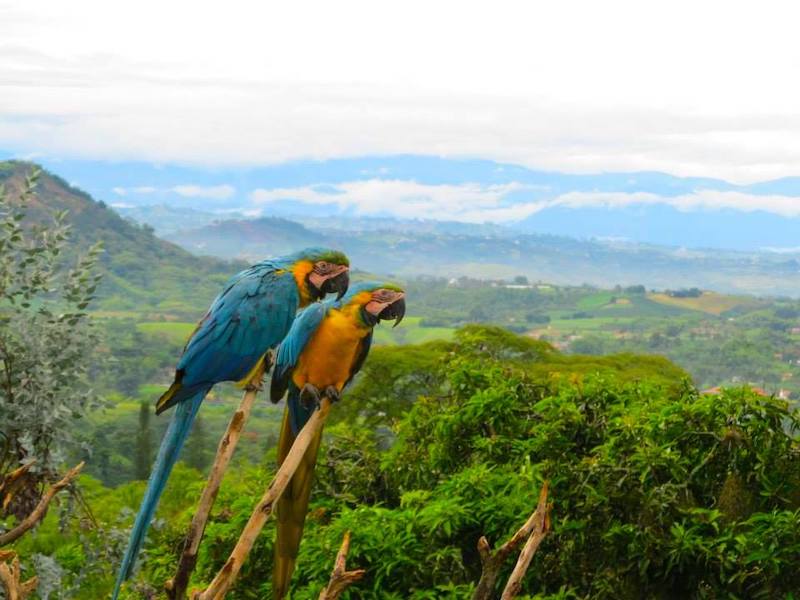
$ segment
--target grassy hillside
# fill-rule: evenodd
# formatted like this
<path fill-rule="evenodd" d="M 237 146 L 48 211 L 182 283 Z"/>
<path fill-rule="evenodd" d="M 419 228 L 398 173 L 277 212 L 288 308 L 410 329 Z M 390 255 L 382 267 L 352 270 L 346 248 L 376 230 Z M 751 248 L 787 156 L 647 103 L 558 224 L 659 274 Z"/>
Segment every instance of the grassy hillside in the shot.
<path fill-rule="evenodd" d="M 188 250 L 201 255 L 255 260 L 266 255 L 278 255 L 292 252 L 311 245 L 337 245 L 328 237 L 309 230 L 299 223 L 282 218 L 262 218 L 253 220 L 227 220 L 211 224 L 194 231 L 180 231 L 170 234 L 169 238 Z M 238 241 L 234 244 L 230 244 L 233 239 Z"/>
<path fill-rule="evenodd" d="M 750 298 L 731 296 L 707 291 L 696 297 L 677 297 L 671 296 L 665 293 L 654 293 L 647 296 L 651 300 L 663 304 L 704 312 L 711 314 L 718 315 L 737 308 L 751 306 L 755 303 Z"/>
<path fill-rule="evenodd" d="M 223 260 L 195 256 L 175 245 L 156 237 L 150 228 L 138 226 L 124 219 L 103 203 L 95 201 L 92 197 L 53 174 L 45 171 L 41 175 L 36 195 L 28 208 L 28 218 L 35 223 L 47 225 L 56 211 L 68 211 L 68 221 L 73 227 L 72 234 L 78 249 L 84 249 L 98 241 L 103 241 L 105 251 L 101 260 L 104 279 L 99 290 L 99 304 L 95 307 L 110 310 L 170 310 L 174 312 L 191 312 L 193 318 L 206 307 L 226 279 L 241 266 Z M 27 162 L 6 161 L 0 163 L 0 181 L 10 193 L 12 199 L 18 197 L 25 176 L 36 166 Z"/>
<path fill-rule="evenodd" d="M 422 275 L 452 277 L 468 276 L 478 279 L 512 278 L 519 274 L 532 279 L 566 285 L 590 284 L 605 288 L 621 285 L 641 284 L 656 289 L 699 287 L 732 294 L 768 294 L 800 296 L 800 272 L 796 258 L 774 253 L 750 253 L 714 250 L 686 250 L 673 247 L 579 239 L 552 235 L 521 233 L 511 229 L 500 231 L 484 231 L 467 228 L 434 228 L 414 222 L 384 220 L 374 228 L 363 228 L 356 217 L 348 229 L 347 219 L 332 220 L 330 224 L 318 219 L 303 220 L 302 224 L 276 218 L 263 218 L 254 220 L 226 220 L 200 227 L 187 226 L 185 230 L 169 234 L 170 239 L 196 254 L 251 260 L 273 253 L 297 250 L 312 240 L 345 250 L 355 265 L 372 272 L 410 278 Z M 147 218 L 140 209 L 136 218 Z"/>

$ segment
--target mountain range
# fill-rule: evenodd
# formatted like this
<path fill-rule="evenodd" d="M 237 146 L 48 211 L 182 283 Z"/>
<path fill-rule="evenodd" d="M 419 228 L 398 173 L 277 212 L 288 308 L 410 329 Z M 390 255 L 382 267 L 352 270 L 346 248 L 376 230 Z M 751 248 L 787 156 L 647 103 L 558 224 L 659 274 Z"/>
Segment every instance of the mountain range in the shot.
<path fill-rule="evenodd" d="M 649 288 L 666 289 L 697 287 L 732 293 L 800 296 L 800 254 L 693 249 L 614 239 L 581 238 L 521 231 L 517 226 L 488 223 L 467 223 L 456 220 L 404 219 L 387 216 L 311 216 L 294 214 L 292 219 L 280 216 L 254 217 L 238 212 L 215 212 L 165 204 L 112 208 L 54 174 L 45 171 L 41 178 L 38 204 L 33 207 L 37 219 L 45 219 L 47 211 L 68 209 L 77 239 L 84 245 L 103 239 L 107 250 L 102 263 L 107 275 L 102 294 L 115 299 L 115 306 L 164 308 L 165 303 L 205 306 L 224 279 L 244 264 L 312 245 L 327 245 L 345 250 L 356 267 L 373 273 L 404 278 L 426 275 L 507 280 L 522 274 L 529 279 L 564 284 L 590 284 L 602 287 L 642 284 Z M 32 165 L 22 162 L 0 162 L 0 180 L 13 190 Z"/>
<path fill-rule="evenodd" d="M 728 250 L 792 252 L 800 249 L 800 176 L 742 185 L 711 178 L 683 177 L 651 172 L 579 174 L 548 172 L 484 160 L 468 160 L 429 156 L 401 155 L 315 161 L 300 161 L 262 166 L 219 166 L 160 164 L 82 160 L 42 160 L 43 164 L 73 184 L 122 211 L 162 205 L 184 211 L 183 222 L 171 230 L 194 228 L 225 218 L 283 217 L 311 226 L 332 219 L 344 221 L 366 220 L 439 222 L 454 221 L 470 225 L 508 228 L 519 234 L 548 234 L 588 240 L 608 240 L 691 248 L 719 248 Z M 136 220 L 147 221 L 149 217 L 132 215 Z M 198 215 L 198 211 L 215 215 L 211 218 Z"/>
<path fill-rule="evenodd" d="M 191 308 L 190 312 L 196 313 L 207 305 L 230 274 L 244 265 L 209 257 L 199 257 L 170 242 L 160 239 L 149 229 L 125 219 L 103 202 L 94 200 L 89 194 L 71 185 L 59 176 L 44 170 L 39 177 L 36 194 L 27 208 L 26 222 L 47 226 L 55 212 L 65 210 L 72 229 L 71 236 L 79 252 L 100 240 L 105 249 L 100 260 L 100 269 L 104 276 L 98 291 L 103 307 L 119 309 L 142 309 Z M 35 165 L 26 162 L 6 161 L 0 163 L 0 182 L 13 202 L 18 197 L 26 175 L 31 173 Z"/>
<path fill-rule="evenodd" d="M 649 288 L 668 289 L 697 287 L 731 293 L 800 296 L 800 261 L 797 255 L 714 250 L 695 250 L 618 241 L 581 240 L 564 236 L 519 233 L 509 228 L 475 226 L 453 222 L 359 220 L 350 230 L 340 220 L 314 220 L 305 224 L 278 217 L 218 220 L 202 227 L 170 232 L 165 237 L 193 253 L 252 262 L 267 256 L 294 251 L 312 243 L 344 249 L 359 269 L 405 278 L 420 276 L 467 277 L 509 280 L 522 274 L 530 280 L 572 285 L 589 284 L 604 288 L 620 285 L 643 284 Z"/>

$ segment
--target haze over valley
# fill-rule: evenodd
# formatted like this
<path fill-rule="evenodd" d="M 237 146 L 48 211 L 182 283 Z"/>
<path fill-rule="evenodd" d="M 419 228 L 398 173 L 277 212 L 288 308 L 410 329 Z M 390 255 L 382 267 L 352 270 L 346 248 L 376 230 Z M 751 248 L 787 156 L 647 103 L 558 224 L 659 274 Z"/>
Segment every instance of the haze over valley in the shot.
<path fill-rule="evenodd" d="M 292 163 L 251 169 L 214 168 L 75 160 L 59 161 L 50 165 L 66 180 L 84 189 L 130 220 L 153 227 L 156 234 L 196 254 L 254 262 L 265 257 L 303 248 L 310 239 L 347 250 L 364 270 L 403 277 L 423 274 L 498 279 L 524 275 L 530 279 L 563 284 L 588 283 L 603 287 L 641 283 L 649 288 L 698 287 L 722 292 L 777 296 L 800 296 L 800 177 L 739 186 L 717 179 L 682 178 L 656 173 L 575 175 L 536 171 L 514 165 L 418 156 L 399 156 Z"/>

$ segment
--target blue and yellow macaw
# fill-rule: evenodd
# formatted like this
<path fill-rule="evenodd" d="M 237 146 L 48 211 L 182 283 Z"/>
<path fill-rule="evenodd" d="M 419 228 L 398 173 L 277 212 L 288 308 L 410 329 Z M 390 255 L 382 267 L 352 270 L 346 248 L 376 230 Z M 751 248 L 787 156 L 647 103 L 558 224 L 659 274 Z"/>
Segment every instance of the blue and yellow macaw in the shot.
<path fill-rule="evenodd" d="M 289 256 L 262 261 L 230 279 L 190 337 L 179 360 L 172 385 L 157 401 L 155 414 L 160 414 L 172 406 L 176 408 L 162 441 L 117 579 L 112 598 L 117 598 L 123 581 L 129 576 L 166 483 L 202 401 L 214 384 L 225 381 L 238 381 L 243 386 L 268 369 L 268 353 L 281 342 L 290 329 L 298 309 L 314 303 L 329 293 L 337 293 L 341 299 L 349 286 L 349 261 L 343 253 L 323 248 L 310 248 Z"/>
<path fill-rule="evenodd" d="M 270 396 L 274 402 L 280 400 L 288 389 L 288 398 L 278 445 L 278 465 L 284 461 L 297 435 L 323 396 L 337 402 L 343 389 L 362 367 L 371 346 L 373 327 L 381 320 L 394 319 L 397 326 L 405 314 L 405 292 L 397 286 L 379 282 L 364 282 L 353 285 L 343 298 L 316 304 L 305 309 L 299 314 L 278 350 L 272 377 Z M 310 496 L 312 479 L 321 437 L 321 432 L 311 443 L 301 463 L 277 504 L 277 534 L 272 585 L 274 599 L 281 600 L 287 592 L 298 552 Z"/>

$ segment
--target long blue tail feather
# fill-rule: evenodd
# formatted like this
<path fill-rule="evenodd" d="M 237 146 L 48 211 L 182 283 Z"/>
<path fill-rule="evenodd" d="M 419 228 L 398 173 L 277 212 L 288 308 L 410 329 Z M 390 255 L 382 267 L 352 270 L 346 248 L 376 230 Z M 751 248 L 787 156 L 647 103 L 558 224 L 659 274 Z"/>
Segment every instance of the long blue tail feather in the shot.
<path fill-rule="evenodd" d="M 117 600 L 122 584 L 130 575 L 144 540 L 169 476 L 176 462 L 185 441 L 189 434 L 198 410 L 210 387 L 200 391 L 178 404 L 160 446 L 135 523 L 132 529 L 128 547 L 121 564 L 111 600 Z"/>
<path fill-rule="evenodd" d="M 290 386 L 287 401 L 287 405 L 289 412 L 289 420 L 293 436 L 297 436 L 299 432 L 310 418 L 316 407 L 308 407 L 304 406 L 299 397 L 301 393 L 293 383 Z"/>

